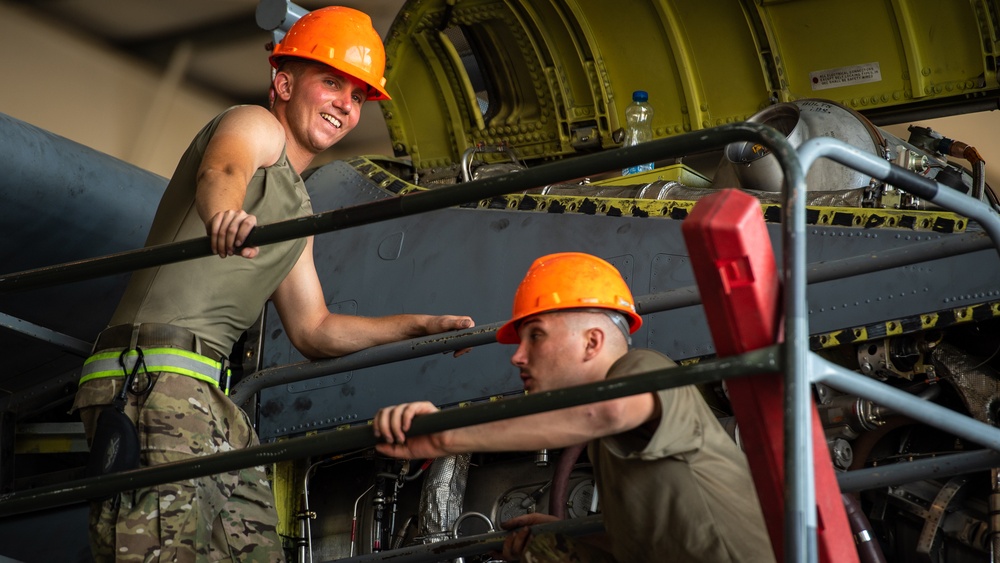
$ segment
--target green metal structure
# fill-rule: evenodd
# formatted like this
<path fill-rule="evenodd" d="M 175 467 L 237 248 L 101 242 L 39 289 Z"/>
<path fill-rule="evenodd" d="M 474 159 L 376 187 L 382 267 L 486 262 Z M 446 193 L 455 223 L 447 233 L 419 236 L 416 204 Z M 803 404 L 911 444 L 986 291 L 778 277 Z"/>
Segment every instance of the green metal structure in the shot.
<path fill-rule="evenodd" d="M 396 156 L 408 156 L 418 171 L 459 165 L 464 150 L 481 145 L 510 144 L 527 163 L 614 148 L 632 90 L 646 89 L 655 108 L 653 135 L 658 138 L 745 120 L 772 103 L 815 97 L 827 98 L 859 112 L 881 115 L 923 110 L 941 113 L 967 111 L 970 104 L 995 102 L 998 91 L 997 58 L 1000 47 L 1000 10 L 996 2 L 983 0 L 727 0 L 620 2 L 597 0 L 413 0 L 405 4 L 386 37 L 389 91 L 394 99 L 382 104 Z"/>

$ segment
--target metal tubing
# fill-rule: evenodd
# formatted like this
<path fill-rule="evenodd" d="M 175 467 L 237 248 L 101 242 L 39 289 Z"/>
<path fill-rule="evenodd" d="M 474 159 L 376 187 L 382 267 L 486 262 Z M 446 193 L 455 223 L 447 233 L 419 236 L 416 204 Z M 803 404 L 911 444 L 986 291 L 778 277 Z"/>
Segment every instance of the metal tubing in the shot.
<path fill-rule="evenodd" d="M 1000 429 L 976 420 L 967 416 L 853 372 L 810 353 L 809 369 L 814 381 L 823 383 L 840 391 L 868 399 L 895 412 L 904 414 L 912 418 L 993 450 L 1000 451 Z"/>
<path fill-rule="evenodd" d="M 230 391 L 230 398 L 235 404 L 241 405 L 262 389 L 394 362 L 488 344 L 496 342 L 495 332 L 504 323 L 498 322 L 492 324 L 370 347 L 344 356 L 316 361 L 306 361 L 260 370 L 246 376 Z"/>
<path fill-rule="evenodd" d="M 312 456 L 372 447 L 375 443 L 373 431 L 367 424 L 339 431 L 299 437 L 243 449 L 99 477 L 82 479 L 74 482 L 16 492 L 0 496 L 0 517 L 40 510 L 107 496 L 117 492 L 226 472 L 247 467 Z M 772 346 L 741 355 L 690 365 L 651 371 L 633 376 L 503 400 L 447 410 L 416 418 L 411 426 L 410 435 L 423 435 L 459 427 L 467 426 L 681 386 L 702 384 L 780 370 L 779 346 Z"/>
<path fill-rule="evenodd" d="M 984 204 L 947 188 L 941 189 L 939 184 L 830 137 L 818 137 L 803 143 L 798 150 L 798 162 L 787 162 L 780 159 L 786 182 L 782 210 L 784 221 L 784 273 L 786 338 L 790 345 L 786 349 L 786 404 L 785 431 L 787 488 L 791 492 L 786 500 L 785 550 L 788 561 L 817 561 L 815 541 L 816 524 L 814 478 L 810 442 L 811 435 L 810 388 L 808 372 L 808 323 L 805 300 L 805 247 L 803 238 L 805 230 L 804 178 L 789 176 L 795 165 L 802 166 L 796 172 L 807 171 L 822 156 L 890 183 L 937 204 L 977 220 L 1000 250 L 1000 219 L 993 210 Z M 790 521 L 805 517 L 805 524 Z M 798 538 L 805 538 L 806 546 L 800 546 Z"/>
<path fill-rule="evenodd" d="M 421 191 L 306 217 L 257 226 L 248 238 L 246 246 L 260 246 L 455 206 L 653 160 L 672 158 L 717 148 L 732 142 L 752 140 L 787 158 L 794 158 L 794 153 L 784 136 L 769 126 L 746 122 L 651 141 L 634 146 L 602 152 L 583 159 L 565 159 L 515 173 L 432 190 Z M 0 276 L 0 294 L 99 277 L 211 255 L 208 236 L 138 249 L 107 256 L 8 274 Z"/>
<path fill-rule="evenodd" d="M 482 554 L 492 550 L 500 551 L 508 532 L 500 531 L 448 540 L 344 559 L 339 559 L 337 563 L 363 563 L 389 561 L 396 563 L 434 563 L 442 560 Z M 532 534 L 551 533 L 569 536 L 584 536 L 605 531 L 602 515 L 595 515 L 581 518 L 569 519 L 531 526 Z"/>
<path fill-rule="evenodd" d="M 828 137 L 817 137 L 809 140 L 799 148 L 799 154 L 803 165 L 806 169 L 820 157 L 825 157 L 879 179 L 947 209 L 975 220 L 989 235 L 1000 252 L 1000 216 L 987 204 L 896 165 L 869 153 L 860 150 L 841 141 Z"/>
<path fill-rule="evenodd" d="M 461 167 L 462 181 L 467 182 L 471 181 L 471 163 L 473 154 L 477 151 L 477 147 L 470 147 L 464 151 L 461 160 Z"/>
<path fill-rule="evenodd" d="M 786 488 L 784 534 L 784 552 L 786 561 L 815 563 L 818 559 L 818 551 L 815 477 L 813 469 L 811 385 L 806 371 L 809 337 L 806 295 L 805 201 L 806 193 L 805 171 L 809 169 L 791 147 L 782 146 L 780 150 L 773 152 L 781 166 L 784 179 L 784 189 L 782 193 L 782 233 L 785 342 L 783 355 L 785 391 L 784 404 L 784 435 Z"/>
<path fill-rule="evenodd" d="M 932 458 L 849 471 L 838 475 L 838 482 L 843 492 L 856 492 L 929 479 L 940 479 L 975 472 L 1000 466 L 1000 452 L 990 449 L 964 453 L 938 456 Z"/>
<path fill-rule="evenodd" d="M 91 344 L 70 336 L 9 315 L 0 311 L 0 326 L 19 333 L 54 345 L 62 350 L 76 355 L 83 358 L 89 356 L 92 346 Z"/>

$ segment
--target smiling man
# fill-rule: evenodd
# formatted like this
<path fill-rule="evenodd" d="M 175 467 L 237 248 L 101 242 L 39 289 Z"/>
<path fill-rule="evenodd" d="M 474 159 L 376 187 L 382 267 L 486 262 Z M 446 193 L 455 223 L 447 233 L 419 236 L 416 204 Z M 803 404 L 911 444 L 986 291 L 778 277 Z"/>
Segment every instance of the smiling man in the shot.
<path fill-rule="evenodd" d="M 501 524 L 514 531 L 506 538 L 502 556 L 536 563 L 565 561 L 672 562 L 774 562 L 774 557 L 744 455 L 722 427 L 695 386 L 685 386 L 420 436 L 405 436 L 415 416 L 438 411 L 431 403 L 419 402 L 384 408 L 375 415 L 374 430 L 382 454 L 409 459 L 424 459 L 465 452 L 528 451 L 586 443 L 593 468 L 609 543 L 543 535 L 532 538 L 529 526 L 555 519 L 535 512 Z M 561 253 L 541 257 L 534 262 L 515 294 L 512 319 L 496 331 L 499 343 L 518 345 L 511 359 L 528 392 L 543 392 L 666 368 L 675 365 L 669 358 L 651 350 L 629 350 L 631 335 L 642 326 L 629 288 L 616 268 L 602 259 L 583 253 Z"/>
<path fill-rule="evenodd" d="M 160 203 L 146 242 L 148 246 L 209 235 L 214 256 L 134 272 L 109 326 L 99 336 L 83 369 L 75 404 L 84 423 L 98 472 L 110 469 L 111 440 L 101 443 L 109 421 L 122 420 L 104 408 L 118 399 L 140 438 L 132 447 L 140 465 L 152 466 L 257 444 L 256 434 L 246 415 L 226 396 L 229 372 L 225 362 L 240 334 L 255 322 L 267 300 L 273 300 L 291 343 L 308 358 L 335 357 L 375 345 L 474 325 L 470 317 L 408 314 L 374 318 L 330 314 L 314 264 L 311 237 L 260 247 L 241 247 L 254 226 L 312 214 L 311 203 L 300 175 L 318 154 L 338 142 L 356 126 L 365 100 L 386 100 L 384 47 L 367 14 L 349 8 L 331 7 L 310 12 L 297 21 L 269 58 L 275 68 L 270 107 L 240 106 L 226 110 L 198 133 L 179 162 Z M 96 561 L 284 561 L 272 496 L 263 467 L 131 491 L 91 506 L 91 541 Z"/>

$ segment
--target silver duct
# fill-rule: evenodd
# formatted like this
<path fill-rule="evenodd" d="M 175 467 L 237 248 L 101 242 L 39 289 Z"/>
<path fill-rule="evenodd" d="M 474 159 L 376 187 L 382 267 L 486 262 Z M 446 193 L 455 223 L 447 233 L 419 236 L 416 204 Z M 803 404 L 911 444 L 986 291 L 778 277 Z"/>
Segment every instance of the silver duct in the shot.
<path fill-rule="evenodd" d="M 1000 375 L 986 363 L 986 359 L 973 356 L 949 343 L 943 343 L 935 348 L 932 358 L 938 376 L 952 384 L 959 395 L 970 415 L 977 420 L 992 425 L 998 424 L 996 407 L 1000 402 Z"/>
<path fill-rule="evenodd" d="M 470 454 L 460 454 L 437 458 L 432 464 L 426 475 L 419 503 L 419 518 L 418 525 L 419 535 L 424 544 L 451 539 L 453 526 L 462 513 L 470 459 Z"/>
<path fill-rule="evenodd" d="M 785 135 L 793 147 L 797 148 L 810 139 L 824 137 L 837 139 L 863 152 L 887 159 L 907 169 L 923 174 L 930 166 L 942 166 L 945 161 L 877 127 L 858 112 L 831 101 L 818 99 L 803 99 L 797 101 L 772 105 L 751 116 L 748 121 L 771 126 Z M 713 187 L 721 188 L 737 186 L 744 189 L 780 193 L 784 181 L 775 157 L 760 145 L 748 141 L 727 146 L 713 179 Z M 807 172 L 807 184 L 809 192 L 824 191 L 838 191 L 868 188 L 877 183 L 871 177 L 827 159 L 819 159 Z"/>

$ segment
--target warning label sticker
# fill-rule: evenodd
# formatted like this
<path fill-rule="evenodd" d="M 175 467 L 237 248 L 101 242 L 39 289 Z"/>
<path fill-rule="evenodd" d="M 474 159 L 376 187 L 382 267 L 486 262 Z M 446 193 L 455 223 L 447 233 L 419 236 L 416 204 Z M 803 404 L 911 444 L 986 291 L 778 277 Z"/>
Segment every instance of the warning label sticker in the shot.
<path fill-rule="evenodd" d="M 864 64 L 810 72 L 812 91 L 866 83 L 878 82 L 882 80 L 878 61 Z"/>

